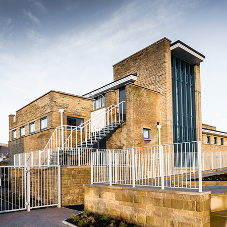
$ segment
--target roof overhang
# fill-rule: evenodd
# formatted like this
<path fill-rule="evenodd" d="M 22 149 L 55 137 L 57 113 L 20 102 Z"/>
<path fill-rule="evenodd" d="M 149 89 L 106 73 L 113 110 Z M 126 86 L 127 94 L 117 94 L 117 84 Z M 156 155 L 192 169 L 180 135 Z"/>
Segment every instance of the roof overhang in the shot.
<path fill-rule="evenodd" d="M 202 133 L 205 134 L 210 135 L 214 135 L 222 137 L 227 137 L 227 133 L 225 132 L 218 131 L 209 129 L 202 128 Z"/>
<path fill-rule="evenodd" d="M 90 98 L 94 98 L 105 93 L 110 90 L 114 90 L 124 86 L 126 84 L 130 82 L 133 82 L 137 80 L 137 78 L 136 74 L 132 74 L 123 78 L 110 83 L 99 88 L 95 90 L 90 92 L 83 95 L 83 97 Z"/>
<path fill-rule="evenodd" d="M 173 55 L 187 62 L 192 65 L 197 65 L 204 61 L 205 60 L 205 56 L 200 53 L 187 45 L 179 40 L 170 45 L 171 53 Z"/>

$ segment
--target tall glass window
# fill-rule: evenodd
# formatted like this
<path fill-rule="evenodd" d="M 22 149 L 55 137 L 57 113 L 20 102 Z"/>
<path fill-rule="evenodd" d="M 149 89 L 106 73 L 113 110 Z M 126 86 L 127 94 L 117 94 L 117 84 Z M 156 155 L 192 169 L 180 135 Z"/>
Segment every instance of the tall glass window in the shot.
<path fill-rule="evenodd" d="M 177 144 L 179 143 L 186 142 L 196 141 L 196 123 L 195 100 L 195 85 L 194 70 L 194 66 L 187 63 L 182 60 L 173 56 L 171 57 L 172 77 L 172 96 L 173 118 L 173 142 Z M 191 156 L 188 152 L 194 147 L 188 144 L 183 146 L 174 145 L 174 166 L 180 166 L 189 165 L 186 163 L 192 163 Z M 197 160 L 194 161 L 197 163 Z"/>
<path fill-rule="evenodd" d="M 173 56 L 172 57 L 171 61 L 172 65 L 172 93 L 173 115 L 173 142 L 176 143 L 196 141 L 196 123 L 195 100 L 195 87 L 194 68 L 193 66 Z"/>

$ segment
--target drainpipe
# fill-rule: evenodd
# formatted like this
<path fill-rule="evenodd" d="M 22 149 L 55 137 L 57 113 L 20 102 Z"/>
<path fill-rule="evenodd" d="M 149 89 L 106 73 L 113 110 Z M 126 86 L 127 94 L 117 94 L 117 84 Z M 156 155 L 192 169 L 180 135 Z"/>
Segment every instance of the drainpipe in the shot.
<path fill-rule="evenodd" d="M 161 132 L 160 129 L 161 131 L 161 126 L 159 122 L 157 122 L 158 136 L 158 145 L 161 145 Z"/>
<path fill-rule="evenodd" d="M 60 109 L 59 111 L 61 115 L 61 127 L 62 131 L 61 129 L 62 135 L 62 148 L 63 150 L 64 142 L 64 132 L 63 121 L 63 117 L 64 109 Z"/>

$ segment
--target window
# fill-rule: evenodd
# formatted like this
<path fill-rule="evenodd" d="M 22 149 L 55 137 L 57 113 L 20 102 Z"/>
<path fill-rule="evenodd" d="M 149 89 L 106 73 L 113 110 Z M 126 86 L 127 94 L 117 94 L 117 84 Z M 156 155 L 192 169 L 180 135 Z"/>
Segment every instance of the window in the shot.
<path fill-rule="evenodd" d="M 148 129 L 144 128 L 143 131 L 143 139 L 150 139 L 150 129 Z"/>
<path fill-rule="evenodd" d="M 223 138 L 221 138 L 221 145 L 223 145 Z"/>
<path fill-rule="evenodd" d="M 98 96 L 100 97 L 96 97 L 94 103 L 94 110 L 105 106 L 105 96 Z"/>
<path fill-rule="evenodd" d="M 12 139 L 16 139 L 17 138 L 17 134 L 16 131 L 17 133 L 16 129 L 12 131 Z"/>
<path fill-rule="evenodd" d="M 20 127 L 20 135 L 21 137 L 25 136 L 25 126 L 21 126 L 23 127 Z"/>
<path fill-rule="evenodd" d="M 45 118 L 40 119 L 40 130 L 43 130 L 47 128 L 47 117 L 43 117 Z"/>
<path fill-rule="evenodd" d="M 210 144 L 210 136 L 207 136 L 207 144 Z"/>
<path fill-rule="evenodd" d="M 214 144 L 217 144 L 217 137 L 214 137 Z"/>
<path fill-rule="evenodd" d="M 67 118 L 67 125 L 72 126 L 78 126 L 84 123 L 84 119 L 82 118 L 68 117 Z"/>
<path fill-rule="evenodd" d="M 35 132 L 35 122 L 33 122 L 29 124 L 29 133 L 31 134 Z"/>

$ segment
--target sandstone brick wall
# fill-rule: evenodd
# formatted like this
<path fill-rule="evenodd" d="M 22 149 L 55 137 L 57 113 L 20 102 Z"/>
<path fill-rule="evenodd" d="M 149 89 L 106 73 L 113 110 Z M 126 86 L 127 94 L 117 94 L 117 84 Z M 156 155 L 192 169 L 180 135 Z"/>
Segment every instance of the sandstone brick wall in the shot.
<path fill-rule="evenodd" d="M 61 117 L 60 116 L 59 109 L 64 109 L 63 120 L 63 124 L 67 126 L 67 116 L 83 118 L 86 122 L 91 116 L 91 112 L 93 109 L 93 100 L 91 99 L 65 93 L 54 91 L 50 91 L 27 105 L 16 112 L 16 120 L 14 123 L 14 115 L 9 115 L 9 152 L 11 161 L 13 154 L 17 153 L 28 152 L 38 150 L 42 150 L 45 146 L 50 138 L 53 132 L 56 127 L 60 126 Z M 40 119 L 47 116 L 47 129 L 40 131 Z M 35 133 L 29 135 L 29 123 L 34 122 L 35 120 Z M 20 127 L 25 126 L 25 136 L 20 138 Z M 17 129 L 17 139 L 12 140 L 12 130 Z"/>
<path fill-rule="evenodd" d="M 98 185 L 85 185 L 85 209 L 98 213 L 110 215 L 117 218 L 121 218 L 131 223 L 138 224 L 142 226 L 184 226 L 197 227 L 201 226 L 206 227 L 210 227 L 210 192 L 199 193 L 158 190 L 154 190 L 147 188 L 139 188 L 119 187 L 115 186 L 111 187 Z"/>
<path fill-rule="evenodd" d="M 160 122 L 160 93 L 151 90 L 143 87 L 132 84 L 128 84 L 125 88 L 126 96 L 126 122 L 121 125 L 111 136 L 107 137 L 107 149 L 113 149 L 130 148 L 135 146 L 138 147 L 148 146 L 157 144 L 157 131 L 156 127 L 158 122 Z M 119 89 L 114 92 L 110 92 L 106 95 L 107 97 L 107 104 L 109 105 L 112 103 L 108 100 L 115 100 L 112 97 L 112 99 L 108 96 L 119 98 L 119 96 L 114 93 L 119 93 Z M 143 128 L 147 128 L 150 129 L 150 139 L 147 140 L 143 139 Z"/>
<path fill-rule="evenodd" d="M 147 47 L 125 59 L 114 65 L 114 80 L 119 79 L 127 75 L 137 72 L 137 79 L 135 82 L 135 84 L 160 92 L 161 96 L 160 104 L 161 103 L 159 112 L 160 114 L 160 123 L 162 126 L 161 134 L 162 142 L 165 144 L 169 144 L 173 142 L 173 136 L 172 129 L 173 131 L 172 120 L 172 95 L 171 72 L 171 58 L 170 43 L 171 41 L 166 38 L 164 38 Z"/>
<path fill-rule="evenodd" d="M 62 166 L 61 169 L 61 181 L 62 187 L 61 191 L 62 197 L 62 206 L 73 205 L 79 205 L 84 204 L 84 189 L 83 185 L 85 184 L 89 184 L 91 181 L 91 168 L 89 165 L 88 167 L 84 166 L 78 167 L 80 166 L 69 166 L 71 167 Z"/>

